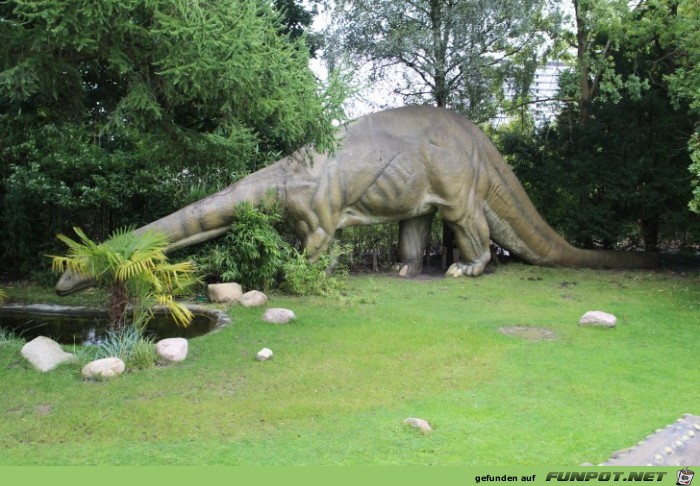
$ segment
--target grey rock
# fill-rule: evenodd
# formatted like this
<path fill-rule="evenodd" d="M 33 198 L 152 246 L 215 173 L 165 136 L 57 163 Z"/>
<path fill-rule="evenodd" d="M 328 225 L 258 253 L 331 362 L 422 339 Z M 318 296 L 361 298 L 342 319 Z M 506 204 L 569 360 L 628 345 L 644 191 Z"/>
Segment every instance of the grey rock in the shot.
<path fill-rule="evenodd" d="M 268 300 L 267 296 L 262 292 L 255 290 L 244 293 L 240 299 L 240 304 L 245 307 L 259 307 L 267 305 Z"/>
<path fill-rule="evenodd" d="M 290 310 L 282 308 L 271 308 L 266 310 L 262 317 L 263 320 L 267 322 L 279 324 L 285 324 L 296 318 L 295 313 Z"/>
<path fill-rule="evenodd" d="M 155 346 L 156 353 L 163 362 L 181 362 L 187 357 L 188 351 L 188 340 L 184 338 L 179 337 L 177 338 L 168 338 L 158 341 Z"/>
<path fill-rule="evenodd" d="M 613 315 L 605 312 L 599 311 L 588 311 L 580 318 L 579 323 L 581 326 L 602 327 L 607 328 L 611 328 L 615 327 L 617 322 L 617 318 Z"/>
<path fill-rule="evenodd" d="M 425 420 L 413 417 L 409 417 L 403 421 L 404 424 L 409 425 L 423 432 L 430 432 L 434 429 L 430 425 L 427 420 Z"/>
<path fill-rule="evenodd" d="M 63 363 L 71 361 L 75 359 L 75 355 L 66 352 L 61 348 L 60 344 L 45 336 L 39 336 L 22 346 L 21 355 L 26 359 L 38 370 L 44 372 L 51 371 L 59 365 Z"/>
<path fill-rule="evenodd" d="M 261 361 L 266 361 L 272 358 L 273 357 L 273 353 L 271 350 L 267 348 L 262 348 L 256 355 L 256 360 Z"/>
<path fill-rule="evenodd" d="M 409 417 L 404 420 L 404 424 L 408 425 L 412 427 L 416 428 L 425 433 L 430 432 L 433 430 L 429 423 L 426 420 L 418 418 Z"/>
<path fill-rule="evenodd" d="M 235 303 L 239 301 L 243 295 L 242 288 L 238 283 L 221 283 L 217 284 L 212 284 L 208 285 L 208 292 L 209 298 L 212 302 L 223 303 Z"/>
<path fill-rule="evenodd" d="M 125 370 L 125 364 L 121 359 L 114 357 L 110 357 L 93 361 L 85 365 L 82 369 L 81 373 L 83 377 L 88 379 L 111 378 L 122 374 Z"/>

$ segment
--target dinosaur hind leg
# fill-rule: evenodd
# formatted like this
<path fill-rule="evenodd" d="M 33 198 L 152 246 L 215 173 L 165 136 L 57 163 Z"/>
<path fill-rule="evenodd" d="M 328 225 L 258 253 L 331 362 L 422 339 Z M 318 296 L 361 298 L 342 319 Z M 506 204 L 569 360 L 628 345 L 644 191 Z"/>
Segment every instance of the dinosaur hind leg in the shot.
<path fill-rule="evenodd" d="M 446 221 L 454 231 L 456 243 L 463 261 L 453 264 L 447 271 L 446 275 L 455 277 L 464 276 L 478 276 L 484 271 L 491 258 L 489 245 L 490 241 L 488 224 L 484 212 L 480 210 L 467 211 L 457 214 L 450 210 L 445 210 L 443 214 Z"/>
<path fill-rule="evenodd" d="M 422 270 L 424 253 L 427 246 L 431 226 L 434 213 L 431 213 L 405 220 L 400 221 L 399 226 L 399 251 L 401 262 L 398 264 L 399 276 L 410 276 L 420 274 Z"/>

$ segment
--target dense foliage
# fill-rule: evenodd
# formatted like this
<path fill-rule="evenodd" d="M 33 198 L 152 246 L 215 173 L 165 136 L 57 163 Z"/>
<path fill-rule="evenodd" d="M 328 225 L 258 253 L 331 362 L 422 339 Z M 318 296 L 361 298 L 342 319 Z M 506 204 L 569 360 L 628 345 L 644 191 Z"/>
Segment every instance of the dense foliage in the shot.
<path fill-rule="evenodd" d="M 683 11 L 678 1 L 644 2 L 636 10 L 626 10 L 626 20 L 596 17 L 595 2 L 578 2 L 579 35 L 583 24 L 588 30 L 588 42 L 579 44 L 587 52 L 579 54 L 576 68 L 560 79 L 564 109 L 555 122 L 540 129 L 537 134 L 512 126 L 500 135 L 501 146 L 545 218 L 571 240 L 584 247 L 642 244 L 646 249 L 655 250 L 663 242 L 696 243 L 700 237 L 700 222 L 688 210 L 691 191 L 687 169 L 690 163 L 687 146 L 697 122 L 688 99 L 674 95 L 673 80 L 685 54 L 670 43 Z"/>
<path fill-rule="evenodd" d="M 207 280 L 213 281 L 237 282 L 247 289 L 268 289 L 276 287 L 282 274 L 282 266 L 292 252 L 292 248 L 281 236 L 276 228 L 281 220 L 279 213 L 272 208 L 254 208 L 247 204 L 243 204 L 236 209 L 236 216 L 229 231 L 221 238 L 203 245 L 198 249 L 195 258 L 198 267 Z"/>
<path fill-rule="evenodd" d="M 38 267 L 55 234 L 78 224 L 99 240 L 120 226 L 147 222 L 226 184 L 307 142 L 325 149 L 332 148 L 332 120 L 340 116 L 338 84 L 321 87 L 307 65 L 310 53 L 302 33 L 309 20 L 302 9 L 286 9 L 284 1 L 277 4 L 293 17 L 285 17 L 270 4 L 253 0 L 216 1 L 162 0 L 38 1 L 14 0 L 0 5 L 0 168 L 0 221 L 5 232 L 0 247 L 5 272 L 24 273 Z"/>

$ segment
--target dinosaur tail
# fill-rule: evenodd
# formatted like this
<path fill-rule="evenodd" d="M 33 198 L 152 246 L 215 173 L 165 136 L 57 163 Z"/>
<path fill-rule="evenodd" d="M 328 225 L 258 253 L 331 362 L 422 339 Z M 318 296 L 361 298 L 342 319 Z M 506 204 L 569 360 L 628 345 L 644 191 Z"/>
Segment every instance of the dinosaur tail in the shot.
<path fill-rule="evenodd" d="M 522 186 L 503 158 L 494 146 L 489 142 L 483 146 L 486 156 L 492 161 L 490 178 L 492 183 L 487 197 L 485 211 L 492 239 L 497 243 L 528 262 L 539 265 L 550 266 L 600 268 L 653 268 L 658 266 L 657 256 L 651 253 L 631 251 L 599 250 L 587 250 L 574 247 L 549 226 L 533 205 Z"/>

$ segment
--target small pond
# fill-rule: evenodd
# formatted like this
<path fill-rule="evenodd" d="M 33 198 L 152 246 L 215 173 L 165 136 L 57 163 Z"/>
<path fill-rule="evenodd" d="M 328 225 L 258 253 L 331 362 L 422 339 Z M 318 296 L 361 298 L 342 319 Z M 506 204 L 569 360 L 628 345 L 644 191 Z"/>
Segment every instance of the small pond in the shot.
<path fill-rule="evenodd" d="M 108 327 L 108 316 L 104 309 L 84 307 L 37 304 L 30 305 L 8 305 L 0 308 L 0 328 L 10 330 L 28 341 L 38 336 L 46 336 L 62 344 L 97 344 L 106 338 Z M 225 312 L 209 309 L 202 306 L 188 305 L 195 317 L 187 328 L 178 326 L 169 316 L 166 310 L 162 308 L 154 310 L 155 317 L 147 324 L 146 334 L 159 339 L 174 337 L 193 338 L 215 331 L 230 323 L 230 319 Z"/>

